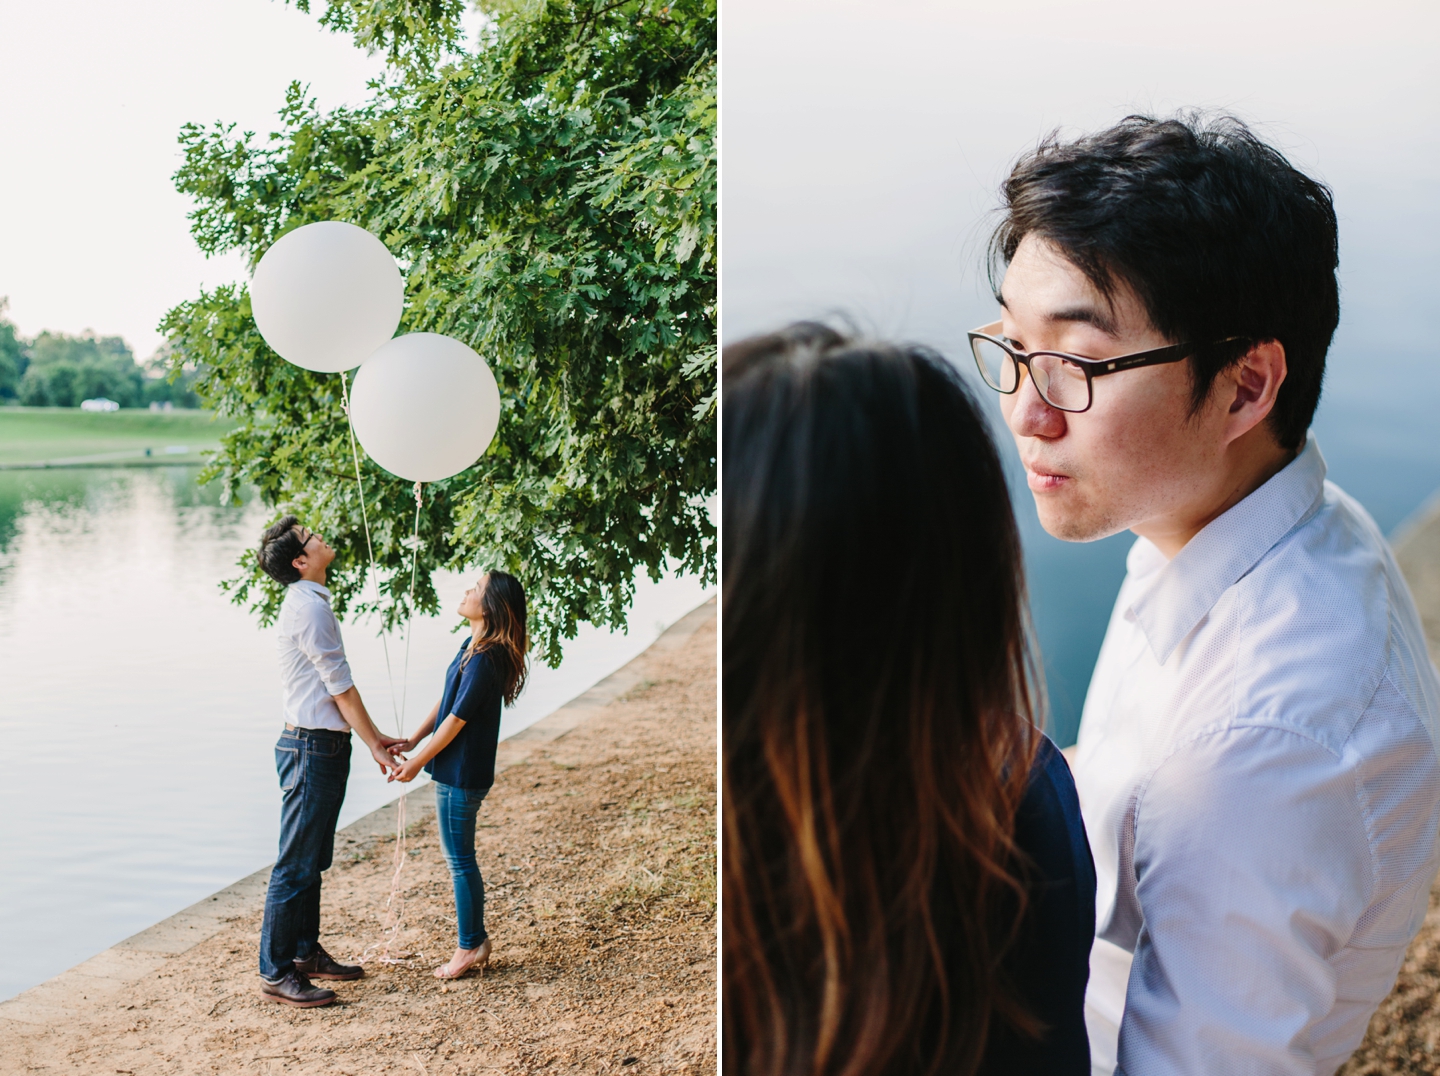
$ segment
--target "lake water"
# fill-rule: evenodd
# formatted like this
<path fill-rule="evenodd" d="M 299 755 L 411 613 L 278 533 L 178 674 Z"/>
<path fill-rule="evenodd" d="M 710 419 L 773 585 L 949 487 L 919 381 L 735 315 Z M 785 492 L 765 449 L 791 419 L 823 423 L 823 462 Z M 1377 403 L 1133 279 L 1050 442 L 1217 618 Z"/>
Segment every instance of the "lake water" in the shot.
<path fill-rule="evenodd" d="M 274 636 L 217 589 L 241 551 L 254 544 L 267 512 L 257 504 L 221 507 L 216 490 L 196 486 L 194 468 L 0 471 L 0 734 L 10 766 L 0 788 L 0 928 L 6 941 L 0 963 L 0 1000 L 45 979 L 274 860 L 279 801 L 271 749 L 281 724 Z M 556 671 L 537 663 L 524 696 L 503 717 L 505 736 L 549 713 L 640 652 L 669 625 L 708 597 L 694 579 L 639 584 L 626 635 L 584 628 Z M 411 728 L 433 705 L 457 641 L 458 616 L 418 620 L 411 641 L 407 706 Z M 372 716 L 385 731 L 395 727 L 382 650 L 373 626 L 362 623 L 342 626 L 352 668 Z M 384 783 L 361 745 L 356 751 L 341 826 L 396 797 L 399 786 Z M 437 580 L 443 608 L 453 609 L 471 578 L 447 575 Z M 389 646 L 399 693 L 404 641 L 392 636 Z"/>
<path fill-rule="evenodd" d="M 955 359 L 965 357 L 965 331 L 998 316 L 979 267 L 1000 183 L 1014 158 L 1055 127 L 1075 132 L 1102 127 L 1132 112 L 1169 113 L 1181 107 L 1223 108 L 1242 116 L 1307 171 L 1333 186 L 1340 223 L 1343 316 L 1329 358 L 1325 393 L 1313 428 L 1334 479 L 1362 502 L 1389 533 L 1440 487 L 1440 301 L 1440 139 L 1440 71 L 1431 54 L 1440 33 L 1440 7 L 1386 0 L 1360 8 L 1326 1 L 1302 8 L 1286 0 L 1217 0 L 1202 7 L 1122 1 L 1014 0 L 1003 5 L 901 0 L 882 5 L 844 0 L 726 0 L 722 34 L 722 333 L 726 342 L 799 318 L 844 312 L 874 334 L 929 343 Z M 1033 608 L 1052 704 L 1052 730 L 1060 743 L 1070 743 L 1132 537 L 1127 534 L 1086 545 L 1064 544 L 1043 533 L 1017 465 L 1013 490 L 1026 549 Z M 993 393 L 976 383 L 992 410 L 1007 458 L 1014 460 Z"/>

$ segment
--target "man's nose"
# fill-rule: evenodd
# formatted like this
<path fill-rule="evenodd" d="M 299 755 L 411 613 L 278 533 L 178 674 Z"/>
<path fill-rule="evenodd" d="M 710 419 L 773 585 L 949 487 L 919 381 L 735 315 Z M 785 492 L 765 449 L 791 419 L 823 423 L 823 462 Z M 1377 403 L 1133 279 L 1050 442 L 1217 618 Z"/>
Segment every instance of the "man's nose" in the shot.
<path fill-rule="evenodd" d="M 1031 377 L 1024 376 L 1021 385 L 1012 397 L 1013 404 L 1007 415 L 1007 423 L 1016 437 L 1027 437 L 1057 438 L 1065 434 L 1067 421 L 1065 413 L 1049 405 L 1039 394 Z"/>

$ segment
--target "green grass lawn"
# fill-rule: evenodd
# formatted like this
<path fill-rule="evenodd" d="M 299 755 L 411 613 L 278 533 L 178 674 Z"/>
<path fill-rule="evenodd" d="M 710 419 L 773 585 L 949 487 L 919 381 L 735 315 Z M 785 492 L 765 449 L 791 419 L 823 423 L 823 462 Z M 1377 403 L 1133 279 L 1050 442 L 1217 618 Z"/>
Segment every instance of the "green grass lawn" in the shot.
<path fill-rule="evenodd" d="M 233 428 L 234 422 L 217 418 L 212 412 L 199 410 L 162 412 L 137 409 L 95 413 L 72 408 L 0 407 L 0 466 L 46 462 L 101 462 L 111 458 L 116 465 L 134 462 L 198 462 L 200 449 L 217 447 L 221 435 Z"/>

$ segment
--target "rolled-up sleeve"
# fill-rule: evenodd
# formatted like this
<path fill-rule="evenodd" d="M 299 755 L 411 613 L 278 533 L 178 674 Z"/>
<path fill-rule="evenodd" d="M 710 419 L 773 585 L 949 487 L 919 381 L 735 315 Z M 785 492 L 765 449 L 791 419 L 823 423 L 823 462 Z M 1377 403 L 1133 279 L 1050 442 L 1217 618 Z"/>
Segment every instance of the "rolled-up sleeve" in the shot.
<path fill-rule="evenodd" d="M 319 601 L 307 602 L 300 612 L 295 626 L 294 637 L 296 645 L 314 666 L 331 697 L 341 694 L 354 685 L 341 640 L 338 623 L 328 604 Z"/>
<path fill-rule="evenodd" d="M 1134 826 L 1136 894 L 1143 911 L 1120 1027 L 1117 1072 L 1133 1075 L 1209 1073 L 1311 1076 L 1318 1070 L 1314 1042 L 1318 1026 L 1336 1005 L 1337 975 L 1331 961 L 1352 935 L 1371 898 L 1376 880 L 1365 817 L 1357 797 L 1354 774 L 1328 749 L 1301 732 L 1282 726 L 1247 726 L 1209 733 L 1175 750 L 1141 791 Z"/>

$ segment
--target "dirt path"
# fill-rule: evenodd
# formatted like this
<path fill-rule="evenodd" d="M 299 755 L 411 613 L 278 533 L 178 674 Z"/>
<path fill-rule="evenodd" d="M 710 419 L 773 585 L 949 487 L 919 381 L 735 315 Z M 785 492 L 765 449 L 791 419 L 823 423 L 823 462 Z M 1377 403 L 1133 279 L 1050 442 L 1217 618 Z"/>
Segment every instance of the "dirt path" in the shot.
<path fill-rule="evenodd" d="M 202 1073 L 466 1074 L 480 1072 L 714 1073 L 716 1065 L 715 826 L 716 635 L 713 617 L 680 647 L 647 666 L 646 680 L 572 730 L 501 773 L 481 810 L 476 850 L 486 885 L 486 921 L 496 946 L 485 976 L 443 984 L 430 973 L 454 948 L 453 897 L 431 814 L 411 829 L 403 874 L 403 929 L 397 945 L 414 956 L 402 967 L 369 963 L 364 981 L 335 984 L 341 1000 L 326 1009 L 296 1010 L 260 1000 L 255 964 L 261 922 L 258 904 L 200 943 L 85 1013 L 50 1025 L 9 1022 L 0 1033 L 0 1071 L 11 1073 L 195 1074 Z M 394 835 L 350 842 L 324 880 L 323 943 L 340 960 L 352 960 L 382 937 L 380 921 L 391 884 Z"/>

